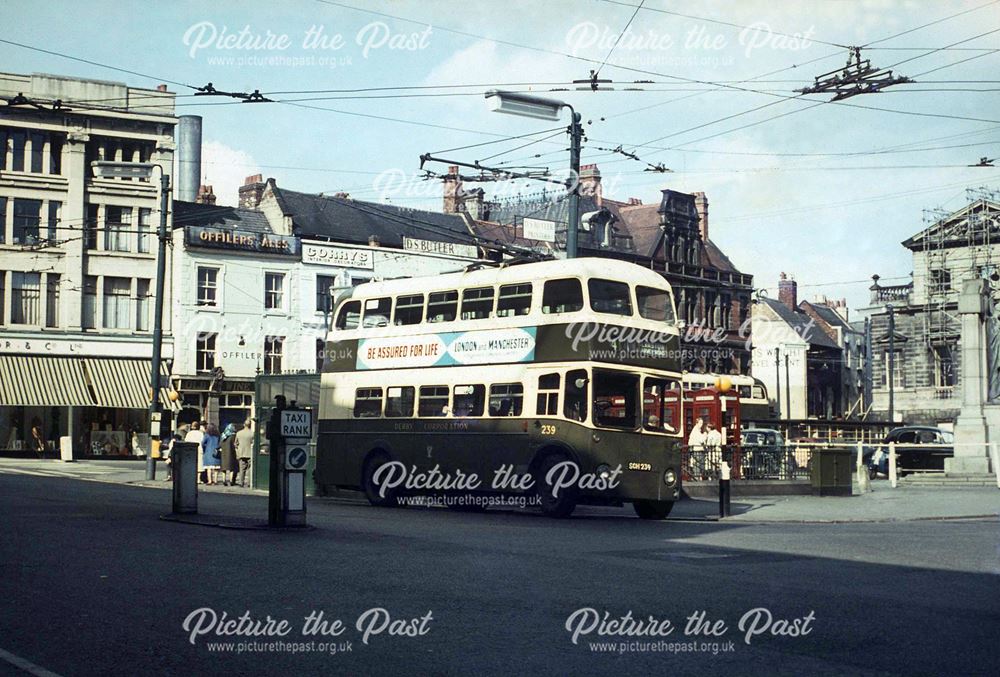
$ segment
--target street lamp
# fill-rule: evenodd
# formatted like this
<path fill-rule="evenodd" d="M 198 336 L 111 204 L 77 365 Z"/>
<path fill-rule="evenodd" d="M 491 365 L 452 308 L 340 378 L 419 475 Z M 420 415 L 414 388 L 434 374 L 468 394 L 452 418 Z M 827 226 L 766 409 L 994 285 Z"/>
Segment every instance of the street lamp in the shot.
<path fill-rule="evenodd" d="M 95 161 L 91 163 L 96 178 L 122 178 L 151 179 L 156 170 L 160 169 L 160 218 L 159 222 L 155 296 L 153 341 L 150 380 L 151 393 L 149 406 L 150 432 L 150 448 L 147 454 L 146 471 L 146 480 L 155 480 L 155 459 L 153 455 L 153 440 L 154 419 L 158 419 L 161 410 L 160 397 L 160 367 L 163 337 L 162 324 L 166 250 L 167 242 L 167 218 L 170 190 L 170 179 L 161 165 L 154 163 L 139 163 L 104 161 Z"/>
<path fill-rule="evenodd" d="M 568 130 L 571 138 L 570 155 L 570 175 L 566 182 L 569 193 L 569 220 L 567 232 L 566 254 L 567 258 L 575 258 L 577 254 L 579 216 L 579 180 L 581 147 L 583 130 L 580 124 L 581 116 L 568 104 L 561 101 L 506 91 L 490 90 L 484 95 L 492 102 L 492 111 L 520 116 L 553 121 L 558 120 L 562 108 L 568 108 L 571 113 L 571 123 Z"/>

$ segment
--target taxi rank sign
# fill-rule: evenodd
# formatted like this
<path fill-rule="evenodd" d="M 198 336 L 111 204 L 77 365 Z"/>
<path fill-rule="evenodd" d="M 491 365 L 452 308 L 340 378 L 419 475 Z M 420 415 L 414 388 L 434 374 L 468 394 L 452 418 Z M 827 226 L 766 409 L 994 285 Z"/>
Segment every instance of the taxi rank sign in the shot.
<path fill-rule="evenodd" d="M 281 410 L 280 435 L 285 438 L 311 438 L 312 434 L 312 429 L 311 412 L 306 410 Z"/>

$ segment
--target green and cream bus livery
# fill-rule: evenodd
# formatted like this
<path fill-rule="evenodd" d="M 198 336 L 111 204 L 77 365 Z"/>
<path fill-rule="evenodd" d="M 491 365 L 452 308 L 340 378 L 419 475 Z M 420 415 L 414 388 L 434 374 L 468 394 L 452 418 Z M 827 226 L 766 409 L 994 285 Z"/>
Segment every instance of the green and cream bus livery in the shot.
<path fill-rule="evenodd" d="M 328 339 L 321 383 L 316 481 L 321 486 L 361 489 L 374 505 L 393 505 L 412 493 L 460 491 L 473 497 L 528 495 L 549 516 L 568 516 L 578 503 L 619 505 L 630 501 L 641 518 L 664 519 L 680 495 L 682 429 L 679 337 L 670 285 L 657 273 L 626 262 L 585 258 L 480 268 L 458 273 L 364 283 L 338 298 Z"/>

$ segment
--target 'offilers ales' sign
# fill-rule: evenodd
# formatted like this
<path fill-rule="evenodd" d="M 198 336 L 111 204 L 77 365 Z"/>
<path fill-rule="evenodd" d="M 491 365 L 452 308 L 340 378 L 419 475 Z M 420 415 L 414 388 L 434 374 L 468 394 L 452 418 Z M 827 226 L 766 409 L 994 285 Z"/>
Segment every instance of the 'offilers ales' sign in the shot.
<path fill-rule="evenodd" d="M 296 237 L 231 229 L 225 229 L 202 227 L 186 227 L 185 232 L 185 241 L 188 246 L 203 247 L 270 254 L 293 256 L 298 256 L 300 249 L 300 242 Z"/>

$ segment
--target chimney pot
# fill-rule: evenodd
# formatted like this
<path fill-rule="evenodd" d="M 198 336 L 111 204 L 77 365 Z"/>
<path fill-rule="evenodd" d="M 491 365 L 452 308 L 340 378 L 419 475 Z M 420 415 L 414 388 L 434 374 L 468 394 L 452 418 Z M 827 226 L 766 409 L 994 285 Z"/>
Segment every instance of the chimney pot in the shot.
<path fill-rule="evenodd" d="M 158 84 L 156 90 L 159 92 L 166 92 L 168 91 L 167 84 Z"/>

